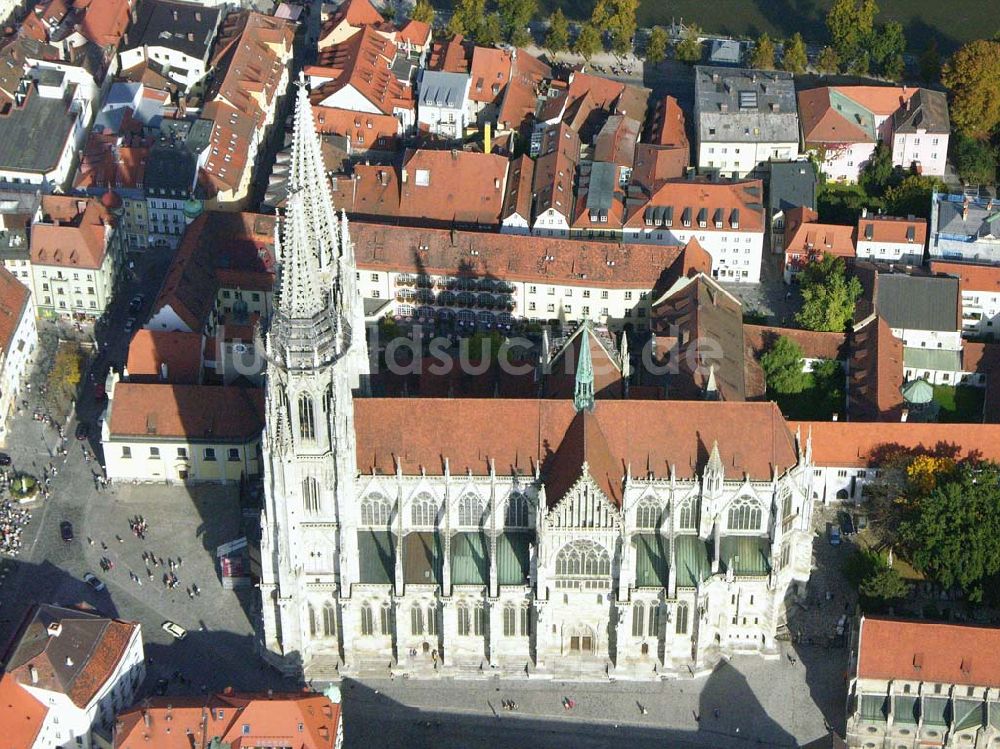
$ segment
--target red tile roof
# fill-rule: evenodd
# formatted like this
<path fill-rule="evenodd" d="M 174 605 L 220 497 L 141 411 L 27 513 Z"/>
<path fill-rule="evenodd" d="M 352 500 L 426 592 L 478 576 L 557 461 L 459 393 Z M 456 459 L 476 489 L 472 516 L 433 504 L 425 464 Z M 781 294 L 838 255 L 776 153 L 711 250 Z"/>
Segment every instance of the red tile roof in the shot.
<path fill-rule="evenodd" d="M 844 143 L 872 143 L 873 139 L 865 129 L 847 119 L 844 115 L 834 110 L 830 101 L 829 88 L 824 87 L 798 92 L 798 106 L 801 130 L 806 144 L 829 143 L 837 144 Z"/>
<path fill-rule="evenodd" d="M 336 134 L 344 136 L 348 139 L 354 151 L 363 151 L 371 149 L 391 151 L 397 150 L 399 145 L 401 126 L 398 120 L 390 115 L 364 113 L 345 109 L 314 106 L 313 109 L 317 132 L 321 134 Z"/>
<path fill-rule="evenodd" d="M 533 190 L 535 197 L 535 217 L 551 208 L 572 221 L 574 197 L 574 181 L 581 148 L 580 138 L 576 131 L 567 125 L 561 123 L 547 128 L 543 134 L 540 154 L 536 160 Z"/>
<path fill-rule="evenodd" d="M 468 275 L 497 278 L 513 281 L 534 281 L 578 286 L 637 289 L 651 288 L 680 255 L 679 247 L 529 236 L 513 237 L 501 234 L 404 227 L 354 221 L 350 224 L 359 269 L 463 276 Z"/>
<path fill-rule="evenodd" d="M 369 398 L 355 400 L 358 471 L 369 474 L 373 469 L 391 476 L 398 458 L 405 474 L 417 474 L 422 468 L 434 475 L 442 474 L 445 457 L 453 474 L 469 470 L 475 475 L 488 475 L 491 459 L 499 473 L 518 469 L 530 474 L 540 463 L 543 475 L 577 415 L 572 402 L 564 400 L 457 399 L 413 399 L 401 410 L 398 399 Z M 735 478 L 748 474 L 753 480 L 771 480 L 774 469 L 781 473 L 797 463 L 797 455 L 793 436 L 774 403 L 732 403 L 701 401 L 657 401 L 601 400 L 593 414 L 604 435 L 610 460 L 602 462 L 603 476 L 620 481 L 629 465 L 634 474 L 667 477 L 674 466 L 679 478 L 693 478 L 705 466 L 712 443 L 717 440 L 727 474 Z M 448 424 L 448 429 L 428 431 L 427 424 Z M 490 438 L 494 434 L 504 434 L 503 441 Z M 483 431 L 483 424 L 490 424 L 489 434 Z M 748 444 L 747 434 L 756 435 Z"/>
<path fill-rule="evenodd" d="M 321 40 L 343 22 L 354 28 L 359 28 L 365 26 L 380 26 L 386 23 L 385 19 L 369 0 L 343 0 L 337 8 L 323 23 L 320 35 Z"/>
<path fill-rule="evenodd" d="M 497 102 L 510 79 L 513 65 L 510 51 L 501 49 L 476 46 L 473 51 L 470 71 L 471 83 L 468 97 L 472 100 L 483 103 L 490 103 Z"/>
<path fill-rule="evenodd" d="M 585 341 L 590 351 L 594 380 L 593 391 L 596 398 L 623 398 L 623 380 L 617 352 L 613 350 L 614 341 L 608 339 L 608 333 L 604 331 L 602 340 L 589 324 L 580 326 L 552 357 L 545 375 L 543 395 L 550 398 L 573 398 L 576 384 L 576 370 L 581 346 Z"/>
<path fill-rule="evenodd" d="M 900 419 L 903 406 L 903 400 L 900 390 L 904 380 L 903 367 L 903 343 L 893 335 L 888 323 L 881 316 L 873 318 L 852 332 L 850 341 L 851 355 L 848 368 L 849 374 L 849 415 L 854 419 L 886 421 L 896 421 Z"/>
<path fill-rule="evenodd" d="M 923 219 L 905 218 L 889 216 L 869 216 L 858 219 L 855 241 L 882 242 L 902 244 L 912 243 L 915 248 L 923 248 L 927 239 L 927 222 Z M 908 240 L 908 234 L 912 228 L 913 240 Z"/>
<path fill-rule="evenodd" d="M 97 198 L 48 195 L 43 197 L 41 205 L 42 219 L 32 224 L 30 239 L 31 262 L 35 264 L 92 269 L 100 268 L 105 258 L 107 246 L 107 226 L 114 225 L 114 219 Z"/>
<path fill-rule="evenodd" d="M 341 43 L 320 51 L 316 64 L 304 68 L 307 76 L 332 79 L 311 91 L 312 104 L 324 104 L 332 95 L 349 86 L 365 98 L 383 114 L 393 115 L 394 108 L 414 109 L 413 91 L 397 79 L 391 68 L 391 64 L 397 52 L 396 44 L 368 25 L 360 32 Z"/>
<path fill-rule="evenodd" d="M 497 120 L 499 129 L 517 130 L 534 118 L 541 83 L 552 77 L 552 71 L 549 66 L 522 49 L 517 49 L 513 59 L 510 82 L 503 94 Z"/>
<path fill-rule="evenodd" d="M 586 95 L 588 96 L 592 107 L 632 117 L 641 121 L 645 119 L 650 90 L 606 78 L 591 75 L 581 72 L 573 72 L 568 89 L 567 112 L 576 101 Z"/>
<path fill-rule="evenodd" d="M 996 293 L 1000 293 L 1000 266 L 993 266 L 932 260 L 930 265 L 931 272 L 935 274 L 943 274 L 958 277 L 961 291 L 974 291 Z"/>
<path fill-rule="evenodd" d="M 280 738 L 295 749 L 333 749 L 340 731 L 341 705 L 332 703 L 326 696 L 308 692 L 260 694 L 230 692 L 202 697 L 152 697 L 139 706 L 119 714 L 114 749 L 207 749 L 216 739 L 236 749 L 250 749 Z"/>
<path fill-rule="evenodd" d="M 0 359 L 4 359 L 11 346 L 14 335 L 22 321 L 30 298 L 30 290 L 17 280 L 6 268 L 0 267 Z"/>
<path fill-rule="evenodd" d="M 94 188 L 126 188 L 141 189 L 144 181 L 146 163 L 148 159 L 153 141 L 151 137 L 132 136 L 122 137 L 114 134 L 91 132 L 86 144 L 75 179 L 74 187 L 81 189 Z"/>
<path fill-rule="evenodd" d="M 80 33 L 99 47 L 109 47 L 117 48 L 129 26 L 131 9 L 137 4 L 134 0 L 74 0 L 74 7 L 85 10 L 80 27 Z"/>
<path fill-rule="evenodd" d="M 714 231 L 716 217 L 721 215 L 724 231 L 732 231 L 732 220 L 738 217 L 739 232 L 762 232 L 764 227 L 763 188 L 761 180 L 728 181 L 714 182 L 699 178 L 667 181 L 645 202 L 634 205 L 625 223 L 625 227 L 646 229 L 646 211 L 655 208 L 673 207 L 673 225 L 676 230 L 683 225 L 684 213 L 688 210 L 692 229 L 697 231 L 699 214 L 704 209 L 707 230 Z"/>
<path fill-rule="evenodd" d="M 160 381 L 164 365 L 167 371 L 166 382 L 178 384 L 197 384 L 200 380 L 202 364 L 201 358 L 202 334 L 174 331 L 155 331 L 142 329 L 137 331 L 130 342 L 126 367 L 130 381 Z"/>
<path fill-rule="evenodd" d="M 633 164 L 640 127 L 640 122 L 634 118 L 622 115 L 610 115 L 594 139 L 592 159 L 596 161 L 608 162 L 631 168 Z"/>
<path fill-rule="evenodd" d="M 432 30 L 430 24 L 412 19 L 409 19 L 399 30 L 396 37 L 398 43 L 405 43 L 407 42 L 420 48 L 426 47 L 430 42 L 432 35 Z"/>
<path fill-rule="evenodd" d="M 643 141 L 651 144 L 688 149 L 689 144 L 685 128 L 685 119 L 683 111 L 674 97 L 667 96 L 657 102 L 651 111 L 646 123 L 645 135 Z"/>
<path fill-rule="evenodd" d="M 508 171 L 506 190 L 501 218 L 503 220 L 515 214 L 521 215 L 530 225 L 532 217 L 532 187 L 535 163 L 528 155 L 524 154 L 511 162 Z"/>
<path fill-rule="evenodd" d="M 648 195 L 655 192 L 668 180 L 680 178 L 684 176 L 690 161 L 690 151 L 687 144 L 676 148 L 643 143 L 639 143 L 636 147 L 633 171 L 631 177 L 631 183 L 642 187 Z"/>
<path fill-rule="evenodd" d="M 264 408 L 263 389 L 232 386 L 185 385 L 163 383 L 135 383 L 123 381 L 115 384 L 109 426 L 111 438 L 134 437 L 179 438 L 194 442 L 203 441 L 249 441 L 259 435 L 264 423 Z"/>
<path fill-rule="evenodd" d="M 996 687 L 1000 685 L 1000 628 L 864 617 L 861 621 L 858 649 L 857 678 L 890 680 L 894 679 Z"/>
<path fill-rule="evenodd" d="M 818 223 L 818 214 L 809 207 L 793 207 L 786 211 L 785 238 L 785 266 L 795 271 L 800 271 L 804 265 L 820 260 L 825 253 L 839 257 L 852 258 L 857 256 L 854 241 L 854 228 L 849 226 Z"/>
<path fill-rule="evenodd" d="M 961 424 L 903 422 L 897 421 L 875 422 L 851 421 L 789 422 L 789 429 L 801 428 L 803 439 L 812 430 L 813 458 L 815 465 L 823 467 L 863 467 L 876 466 L 883 462 L 886 455 L 900 451 L 923 453 L 942 453 L 959 458 L 975 456 L 985 460 L 1000 461 L 1000 424 L 965 423 Z"/>
<path fill-rule="evenodd" d="M 4 716 L 4 744 L 11 749 L 33 749 L 49 709 L 18 684 L 13 674 L 3 674 L 0 678 L 0 711 Z"/>
<path fill-rule="evenodd" d="M 595 413 L 585 410 L 575 415 L 557 449 L 545 468 L 545 479 L 546 497 L 549 508 L 555 507 L 566 495 L 581 477 L 588 476 L 593 479 L 610 502 L 620 509 L 622 500 L 622 479 L 624 474 L 614 455 Z"/>
<path fill-rule="evenodd" d="M 467 43 L 462 35 L 455 35 L 449 40 L 433 44 L 427 66 L 428 70 L 433 70 L 446 72 L 465 73 L 469 72 L 470 66 L 470 58 L 473 48 L 472 43 Z"/>
<path fill-rule="evenodd" d="M 836 91 L 872 112 L 883 117 L 891 115 L 921 89 L 905 86 L 859 86 L 839 86 L 833 87 Z"/>

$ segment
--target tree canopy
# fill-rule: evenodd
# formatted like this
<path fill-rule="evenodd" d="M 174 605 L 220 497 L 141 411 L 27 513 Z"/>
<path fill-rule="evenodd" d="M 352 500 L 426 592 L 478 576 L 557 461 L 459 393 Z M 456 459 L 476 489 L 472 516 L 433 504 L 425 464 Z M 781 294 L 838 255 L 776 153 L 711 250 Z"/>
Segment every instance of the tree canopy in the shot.
<path fill-rule="evenodd" d="M 663 61 L 666 57 L 668 45 L 668 36 L 666 30 L 659 26 L 654 26 L 651 31 L 646 51 L 646 59 L 653 64 L 657 64 Z"/>
<path fill-rule="evenodd" d="M 447 26 L 447 32 L 451 35 L 460 35 L 473 37 L 478 41 L 478 32 L 486 16 L 486 0 L 453 0 L 453 14 Z"/>
<path fill-rule="evenodd" d="M 417 0 L 411 13 L 411 19 L 417 21 L 430 24 L 433 24 L 435 13 L 434 9 L 429 0 Z"/>
<path fill-rule="evenodd" d="M 580 55 L 588 60 L 601 49 L 601 41 L 600 32 L 590 23 L 585 23 L 581 28 L 578 36 L 573 45 L 573 52 Z"/>
<path fill-rule="evenodd" d="M 975 184 L 993 184 L 996 178 L 997 162 L 997 150 L 988 142 L 959 135 L 954 141 L 955 164 L 960 178 L 967 182 Z"/>
<path fill-rule="evenodd" d="M 703 54 L 702 43 L 699 38 L 702 33 L 701 29 L 692 23 L 688 26 L 682 39 L 677 45 L 676 50 L 676 59 L 682 62 L 693 64 L 700 62 Z"/>
<path fill-rule="evenodd" d="M 822 74 L 832 74 L 838 71 L 840 63 L 840 58 L 837 52 L 833 47 L 827 46 L 822 49 L 817 59 L 816 66 L 817 70 Z"/>
<path fill-rule="evenodd" d="M 913 174 L 909 174 L 897 184 L 891 185 L 885 191 L 884 199 L 886 211 L 891 215 L 900 216 L 907 216 L 911 215 L 926 218 L 930 216 L 932 193 L 936 190 L 940 191 L 943 186 L 939 179 L 932 177 Z"/>
<path fill-rule="evenodd" d="M 538 0 L 499 0 L 498 6 L 504 37 L 509 43 L 519 47 L 525 46 L 531 42 L 531 37 L 527 27 L 538 12 Z"/>
<path fill-rule="evenodd" d="M 853 317 L 855 304 L 862 291 L 860 281 L 855 277 L 848 278 L 843 259 L 824 252 L 822 259 L 807 264 L 800 275 L 803 300 L 802 307 L 795 317 L 798 323 L 807 329 L 817 331 L 842 332 Z"/>
<path fill-rule="evenodd" d="M 804 40 L 800 33 L 796 32 L 792 37 L 784 46 L 782 65 L 783 70 L 796 74 L 800 74 L 805 72 L 808 62 L 807 52 Z"/>
<path fill-rule="evenodd" d="M 771 70 L 775 68 L 775 57 L 776 53 L 774 44 L 767 33 L 765 31 L 758 39 L 751 54 L 750 65 L 756 69 Z"/>
<path fill-rule="evenodd" d="M 919 59 L 919 66 L 920 76 L 923 81 L 928 84 L 935 83 L 941 75 L 941 58 L 937 42 L 933 37 L 922 53 Z"/>
<path fill-rule="evenodd" d="M 876 145 L 871 158 L 863 169 L 859 177 L 859 182 L 865 191 L 870 195 L 879 196 L 883 195 L 890 184 L 893 177 L 894 169 L 891 149 L 883 141 L 879 141 Z"/>
<path fill-rule="evenodd" d="M 894 79 L 901 77 L 904 69 L 903 55 L 906 45 L 903 29 L 900 23 L 892 21 L 876 26 L 875 21 L 880 9 L 874 0 L 835 0 L 826 17 L 826 24 L 832 40 L 832 47 L 837 53 L 844 72 L 859 75 L 867 74 L 871 68 L 887 78 Z"/>
<path fill-rule="evenodd" d="M 781 336 L 773 344 L 761 357 L 760 363 L 765 375 L 766 387 L 778 394 L 800 393 L 806 386 L 808 379 L 803 370 L 804 364 L 803 353 L 800 347 L 787 336 Z"/>
<path fill-rule="evenodd" d="M 1000 123 L 1000 41 L 976 40 L 961 47 L 942 69 L 941 80 L 952 92 L 950 114 L 954 127 L 962 135 L 984 139 L 990 136 Z"/>
<path fill-rule="evenodd" d="M 569 46 L 569 27 L 568 22 L 561 8 L 557 8 L 550 17 L 549 26 L 545 41 L 545 47 L 549 50 L 554 53 L 566 50 Z"/>
<path fill-rule="evenodd" d="M 914 500 L 912 512 L 901 522 L 900 535 L 907 547 L 910 560 L 915 567 L 944 588 L 960 586 L 972 601 L 981 601 L 984 579 L 1000 572 L 1000 545 L 995 541 L 1000 534 L 1000 468 L 995 464 L 966 462 L 958 465 L 950 475 L 943 476 L 934 488 L 925 495 Z"/>
<path fill-rule="evenodd" d="M 598 31 L 611 35 L 613 50 L 621 55 L 632 51 L 632 42 L 637 27 L 636 14 L 639 4 L 639 0 L 597 0 L 592 14 L 591 21 Z"/>

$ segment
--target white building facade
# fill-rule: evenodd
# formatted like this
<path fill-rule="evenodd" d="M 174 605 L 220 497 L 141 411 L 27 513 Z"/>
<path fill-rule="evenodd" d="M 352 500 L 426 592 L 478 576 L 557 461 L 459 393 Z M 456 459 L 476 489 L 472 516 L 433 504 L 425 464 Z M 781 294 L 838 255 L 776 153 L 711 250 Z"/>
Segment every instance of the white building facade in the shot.
<path fill-rule="evenodd" d="M 6 269 L 0 269 L 0 314 L 4 314 L 4 319 L 0 323 L 0 445 L 5 440 L 8 419 L 17 405 L 32 362 L 38 341 L 35 310 L 30 290 L 13 277 Z"/>

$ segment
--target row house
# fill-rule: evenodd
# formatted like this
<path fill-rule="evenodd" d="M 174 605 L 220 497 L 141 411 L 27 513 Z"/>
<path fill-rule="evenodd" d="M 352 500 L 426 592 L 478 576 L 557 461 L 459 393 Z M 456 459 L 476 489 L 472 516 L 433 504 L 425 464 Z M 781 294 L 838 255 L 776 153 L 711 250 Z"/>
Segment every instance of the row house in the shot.
<path fill-rule="evenodd" d="M 216 54 L 224 61 L 215 71 L 215 80 L 208 92 L 209 101 L 202 112 L 202 118 L 211 122 L 211 131 L 199 158 L 200 179 L 209 189 L 210 205 L 240 207 L 248 200 L 258 155 L 277 116 L 279 103 L 288 87 L 290 63 L 293 55 L 294 25 L 253 11 L 229 15 L 218 41 Z"/>
<path fill-rule="evenodd" d="M 102 438 L 108 478 L 117 481 L 135 481 L 161 483 L 213 482 L 237 483 L 260 475 L 260 441 L 263 424 L 263 393 L 259 388 L 215 385 L 189 385 L 160 382 L 125 382 L 113 374 L 108 391 L 108 400 L 102 420 Z"/>
<path fill-rule="evenodd" d="M 429 50 L 431 41 L 431 28 L 429 24 L 411 19 L 406 21 L 399 26 L 390 23 L 369 0 L 342 0 L 331 12 L 327 12 L 327 5 L 323 8 L 320 33 L 317 42 L 317 49 L 323 50 L 346 41 L 364 29 L 369 28 L 406 48 L 409 53 L 418 56 L 422 59 Z"/>
<path fill-rule="evenodd" d="M 314 65 L 308 65 L 303 69 L 312 89 L 311 100 L 314 106 L 338 108 L 364 113 L 390 115 L 398 119 L 404 132 L 409 132 L 416 126 L 416 107 L 412 83 L 415 68 L 411 64 L 405 50 L 369 26 L 365 26 L 360 31 L 344 41 L 321 50 Z"/>
<path fill-rule="evenodd" d="M 807 159 L 798 161 L 772 162 L 770 166 L 771 178 L 768 188 L 768 221 L 770 249 L 772 254 L 783 254 L 787 213 L 794 208 L 807 208 L 815 211 L 818 176 L 814 167 Z"/>
<path fill-rule="evenodd" d="M 943 274 L 958 278 L 961 298 L 962 330 L 964 334 L 971 336 L 990 335 L 1000 331 L 1000 267 L 979 265 L 939 260 L 931 260 L 930 271 L 936 275 Z"/>
<path fill-rule="evenodd" d="M 982 197 L 934 192 L 932 196 L 928 253 L 931 261 L 941 260 L 945 261 L 995 265 L 1000 264 L 1000 202 L 991 197 Z"/>
<path fill-rule="evenodd" d="M 48 317 L 73 317 L 77 319 L 95 319 L 104 315 L 116 292 L 119 279 L 124 267 L 124 235 L 116 229 L 121 209 L 111 201 L 100 201 L 94 198 L 62 196 L 44 196 L 30 228 L 30 259 L 31 287 L 38 315 Z"/>
<path fill-rule="evenodd" d="M 22 387 L 28 380 L 29 371 L 38 342 L 34 302 L 29 288 L 20 282 L 5 268 L 0 268 L 0 442 L 6 437 L 8 419 L 16 408 L 22 392 Z"/>
<path fill-rule="evenodd" d="M 628 245 L 610 241 L 565 239 L 530 236 L 511 244 L 510 239 L 498 234 L 389 226 L 355 221 L 351 223 L 358 269 L 358 287 L 363 298 L 382 316 L 386 314 L 426 322 L 453 322 L 465 327 L 510 327 L 515 319 L 572 322 L 589 319 L 615 329 L 646 326 L 651 292 L 665 271 L 672 268 L 683 256 L 680 248 Z"/>
<path fill-rule="evenodd" d="M 884 143 L 891 150 L 894 165 L 928 175 L 944 176 L 950 130 L 947 102 L 944 92 L 909 87 L 851 86 L 820 87 L 800 92 L 798 98 L 803 149 L 817 155 L 822 169 L 830 180 L 855 182 L 873 154 L 877 143 Z"/>
<path fill-rule="evenodd" d="M 5 657 L 0 683 L 0 700 L 4 706 L 4 726 L 7 732 L 6 743 L 14 749 L 53 749 L 70 746 L 86 749 L 105 747 L 117 713 L 132 704 L 139 695 L 147 673 L 140 624 L 97 615 L 91 607 L 70 608 L 38 603 L 28 610 Z"/>
<path fill-rule="evenodd" d="M 758 180 L 735 182 L 720 180 L 690 179 L 667 181 L 647 199 L 639 199 L 630 206 L 624 228 L 625 243 L 684 246 L 694 238 L 712 258 L 711 275 L 721 281 L 753 283 L 759 282 L 764 233 L 763 184 Z"/>
<path fill-rule="evenodd" d="M 701 169 L 718 170 L 725 175 L 740 178 L 763 176 L 767 171 L 769 162 L 793 159 L 799 151 L 799 128 L 793 77 L 790 73 L 722 67 L 695 66 L 695 101 L 697 166 Z"/>
<path fill-rule="evenodd" d="M 863 208 L 855 232 L 857 258 L 883 263 L 896 263 L 915 266 L 922 266 L 927 238 L 927 221 L 910 216 L 905 218 L 880 215 L 869 215 L 867 208 Z"/>
<path fill-rule="evenodd" d="M 466 74 L 425 70 L 421 73 L 417 106 L 417 125 L 419 130 L 437 138 L 449 141 L 460 141 L 464 138 L 469 116 L 470 77 Z"/>
<path fill-rule="evenodd" d="M 203 3 L 185 2 L 180 0 L 142 0 L 131 27 L 124 37 L 123 48 L 119 54 L 119 64 L 123 72 L 141 68 L 157 72 L 186 93 L 193 94 L 202 91 L 205 79 L 212 69 L 211 59 L 213 47 L 224 12 L 220 7 L 208 7 Z"/>
<path fill-rule="evenodd" d="M 784 263 L 784 279 L 786 283 L 792 283 L 807 264 L 821 260 L 824 255 L 830 255 L 848 260 L 856 257 L 853 227 L 841 225 L 818 223 L 818 213 L 811 209 L 800 207 L 788 210 L 785 214 Z"/>
<path fill-rule="evenodd" d="M 544 128 L 539 154 L 535 162 L 533 191 L 534 197 L 534 217 L 532 225 L 532 233 L 545 236 L 568 236 L 573 219 L 575 175 L 581 152 L 581 141 L 577 131 L 568 125 L 562 123 Z"/>

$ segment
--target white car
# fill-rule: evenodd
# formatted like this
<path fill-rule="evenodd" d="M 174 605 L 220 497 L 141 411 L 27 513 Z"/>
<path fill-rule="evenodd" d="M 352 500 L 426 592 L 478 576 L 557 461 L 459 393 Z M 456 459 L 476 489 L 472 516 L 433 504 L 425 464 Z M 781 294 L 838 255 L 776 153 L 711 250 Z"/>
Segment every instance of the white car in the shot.
<path fill-rule="evenodd" d="M 98 592 L 104 591 L 106 588 L 105 584 L 93 574 L 88 572 L 83 575 L 83 581 Z"/>
<path fill-rule="evenodd" d="M 161 626 L 161 628 L 176 639 L 181 640 L 187 636 L 187 630 L 172 621 L 165 621 Z"/>

